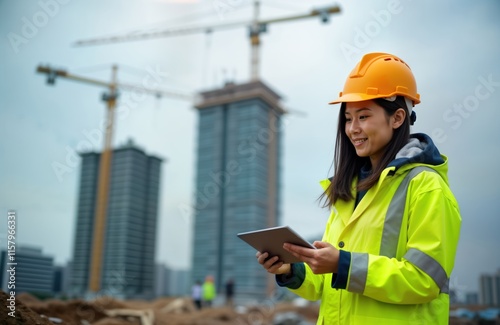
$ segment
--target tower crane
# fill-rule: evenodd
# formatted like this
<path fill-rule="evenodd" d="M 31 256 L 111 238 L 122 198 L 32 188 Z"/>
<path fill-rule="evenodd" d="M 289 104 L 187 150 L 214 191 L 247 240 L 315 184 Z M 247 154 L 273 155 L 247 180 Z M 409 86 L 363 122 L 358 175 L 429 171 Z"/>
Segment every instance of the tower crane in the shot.
<path fill-rule="evenodd" d="M 156 90 L 136 85 L 120 83 L 117 82 L 117 73 L 118 67 L 113 64 L 112 71 L 111 82 L 102 81 L 72 74 L 63 69 L 54 69 L 48 66 L 41 65 L 37 67 L 37 73 L 42 73 L 47 75 L 47 84 L 54 85 L 57 77 L 59 77 L 81 82 L 88 84 L 107 88 L 108 92 L 103 94 L 102 99 L 107 103 L 106 126 L 104 143 L 104 147 L 101 155 L 99 167 L 97 197 L 94 220 L 89 284 L 89 291 L 95 293 L 100 290 L 101 268 L 104 242 L 105 238 L 106 214 L 108 202 L 109 183 L 111 168 L 112 144 L 115 109 L 118 96 L 118 89 L 131 90 L 139 90 L 157 96 L 167 96 L 185 100 L 194 100 L 194 96 L 180 93 L 162 90 Z"/>
<path fill-rule="evenodd" d="M 255 0 L 253 6 L 253 20 L 249 22 L 235 22 L 223 24 L 172 28 L 150 32 L 137 33 L 107 37 L 80 40 L 74 43 L 77 46 L 83 46 L 100 45 L 165 37 L 184 35 L 199 33 L 209 33 L 216 30 L 229 29 L 248 25 L 251 48 L 250 76 L 252 81 L 259 80 L 260 42 L 260 34 L 267 31 L 267 27 L 269 24 L 285 22 L 319 16 L 322 22 L 325 23 L 329 21 L 329 15 L 336 13 L 340 13 L 342 9 L 337 5 L 333 5 L 321 8 L 314 9 L 307 13 L 292 16 L 270 19 L 259 19 L 260 4 L 260 0 Z"/>

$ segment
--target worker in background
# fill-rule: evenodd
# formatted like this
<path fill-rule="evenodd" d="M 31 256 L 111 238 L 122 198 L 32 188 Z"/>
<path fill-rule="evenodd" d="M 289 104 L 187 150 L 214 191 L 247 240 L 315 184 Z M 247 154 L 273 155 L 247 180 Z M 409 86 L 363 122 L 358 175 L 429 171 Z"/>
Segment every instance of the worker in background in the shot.
<path fill-rule="evenodd" d="M 234 281 L 231 277 L 226 283 L 225 286 L 226 304 L 227 305 L 231 307 L 233 306 L 234 288 Z"/>
<path fill-rule="evenodd" d="M 202 308 L 202 292 L 201 281 L 199 280 L 198 279 L 192 287 L 192 292 L 191 294 L 193 302 L 196 308 L 199 310 Z"/>
<path fill-rule="evenodd" d="M 205 281 L 202 286 L 202 290 L 203 304 L 206 307 L 211 307 L 214 299 L 216 298 L 216 291 L 214 283 L 214 279 L 213 276 L 209 275 L 205 277 Z"/>
<path fill-rule="evenodd" d="M 268 256 L 268 252 L 257 252 L 257 260 L 268 272 L 276 274 L 276 283 L 309 300 L 321 300 L 320 313 L 316 324 L 366 324 L 449 324 L 449 281 L 454 264 L 461 222 L 458 204 L 449 187 L 447 178 L 448 158 L 441 154 L 429 136 L 422 133 L 410 134 L 410 126 L 417 119 L 412 107 L 421 102 L 414 77 L 407 63 L 397 56 L 385 53 L 370 53 L 363 56 L 348 77 L 342 92 L 331 104 L 340 104 L 334 163 L 335 168 L 333 177 L 322 182 L 324 192 L 321 198 L 331 212 L 322 240 L 314 242 L 316 250 L 286 243 L 284 247 L 304 263 L 282 264 L 277 256 Z"/>

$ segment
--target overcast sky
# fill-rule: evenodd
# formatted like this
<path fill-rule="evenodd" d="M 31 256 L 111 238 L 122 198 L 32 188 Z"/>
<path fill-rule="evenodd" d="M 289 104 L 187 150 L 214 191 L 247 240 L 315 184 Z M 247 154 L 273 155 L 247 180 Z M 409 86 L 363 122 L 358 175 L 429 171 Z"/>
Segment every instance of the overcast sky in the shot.
<path fill-rule="evenodd" d="M 329 211 L 319 208 L 316 199 L 321 193 L 318 181 L 330 175 L 338 106 L 327 105 L 340 91 L 347 75 L 364 53 L 377 51 L 394 53 L 406 61 L 414 71 L 422 101 L 416 108 L 418 119 L 412 132 L 425 132 L 433 137 L 441 152 L 449 157 L 449 180 L 462 210 L 463 224 L 452 285 L 462 293 L 477 290 L 479 274 L 496 272 L 500 267 L 500 198 L 498 164 L 500 160 L 499 124 L 500 120 L 500 2 L 494 0 L 474 1 L 339 1 L 343 12 L 332 16 L 329 24 L 321 24 L 318 18 L 271 25 L 262 37 L 261 78 L 283 96 L 285 107 L 306 113 L 285 116 L 282 180 L 282 223 L 290 225 L 306 237 L 320 238 Z M 112 63 L 118 64 L 118 79 L 123 82 L 141 84 L 154 77 L 159 88 L 190 93 L 222 86 L 225 80 L 248 81 L 250 69 L 248 31 L 244 27 L 215 32 L 91 47 L 75 47 L 71 44 L 82 39 L 185 25 L 214 24 L 248 20 L 252 17 L 251 0 L 167 1 L 139 0 L 79 1 L 66 0 L 16 1 L 0 0 L 0 119 L 2 123 L 0 141 L 0 211 L 4 216 L 0 222 L 0 245 L 5 248 L 7 210 L 17 210 L 17 243 L 38 246 L 61 265 L 71 260 L 75 227 L 80 163 L 74 152 L 102 148 L 101 132 L 106 104 L 99 99 L 105 89 L 59 78 L 54 86 L 48 86 L 44 75 L 34 73 L 38 63 L 67 69 L 72 73 L 106 81 L 110 79 Z M 195 178 L 197 115 L 192 102 L 165 97 L 159 100 L 152 96 L 135 96 L 122 91 L 121 108 L 115 127 L 114 145 L 120 145 L 131 137 L 145 152 L 163 157 L 158 234 L 157 260 L 174 268 L 189 268 L 191 255 L 192 204 Z M 277 0 L 263 0 L 261 12 L 263 18 L 293 15 L 333 3 L 319 0 L 304 2 Z"/>

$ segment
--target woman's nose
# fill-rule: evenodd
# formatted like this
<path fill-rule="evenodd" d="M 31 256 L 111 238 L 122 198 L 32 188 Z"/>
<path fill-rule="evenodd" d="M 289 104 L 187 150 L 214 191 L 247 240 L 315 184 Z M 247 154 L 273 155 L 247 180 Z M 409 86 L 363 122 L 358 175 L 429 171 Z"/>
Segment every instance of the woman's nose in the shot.
<path fill-rule="evenodd" d="M 349 125 L 349 132 L 354 134 L 358 133 L 360 129 L 359 128 L 359 122 L 357 120 L 353 119 Z"/>

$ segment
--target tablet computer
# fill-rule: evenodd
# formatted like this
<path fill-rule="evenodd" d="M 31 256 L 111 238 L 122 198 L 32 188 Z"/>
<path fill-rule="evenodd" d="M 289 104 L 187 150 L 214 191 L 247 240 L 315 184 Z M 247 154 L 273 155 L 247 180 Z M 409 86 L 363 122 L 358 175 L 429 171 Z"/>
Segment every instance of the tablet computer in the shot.
<path fill-rule="evenodd" d="M 309 248 L 316 249 L 314 246 L 299 235 L 288 226 L 278 226 L 280 227 L 275 227 L 240 233 L 236 235 L 258 251 L 263 253 L 268 252 L 270 257 L 277 256 L 285 263 L 301 262 L 297 258 L 283 248 L 285 242 Z"/>

